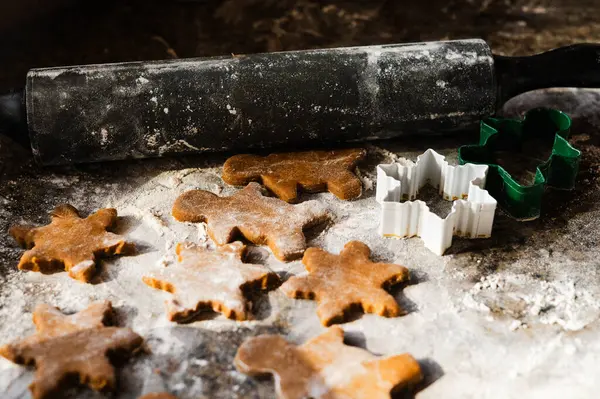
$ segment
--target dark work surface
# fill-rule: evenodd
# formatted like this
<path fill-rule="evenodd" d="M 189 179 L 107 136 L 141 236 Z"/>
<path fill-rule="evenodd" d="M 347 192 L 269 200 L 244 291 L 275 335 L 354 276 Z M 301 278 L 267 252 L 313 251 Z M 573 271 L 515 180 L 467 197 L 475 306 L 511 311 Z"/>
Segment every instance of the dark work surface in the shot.
<path fill-rule="evenodd" d="M 553 192 L 547 199 L 541 219 L 522 225 L 499 212 L 491 240 L 458 240 L 442 259 L 424 250 L 418 239 L 385 242 L 369 230 L 375 256 L 388 262 L 400 257 L 415 275 L 415 285 L 406 289 L 412 315 L 394 320 L 366 316 L 344 327 L 348 330 L 364 328 L 362 344 L 375 352 L 412 351 L 422 364 L 426 376 L 419 398 L 481 396 L 504 398 L 511 386 L 523 396 L 543 392 L 539 386 L 552 386 L 559 398 L 561 385 L 574 396 L 595 391 L 589 383 L 597 374 L 598 315 L 585 320 L 586 312 L 597 312 L 600 294 L 597 274 L 600 213 L 600 142 L 598 134 L 600 95 L 596 92 L 563 91 L 516 99 L 506 109 L 515 116 L 531 106 L 546 105 L 562 108 L 575 117 L 572 141 L 583 153 L 576 189 L 569 192 Z M 10 25 L 0 21 L 0 93 L 23 84 L 26 71 L 31 67 L 203 56 L 367 44 L 479 37 L 486 39 L 498 54 L 523 55 L 581 41 L 600 41 L 600 3 L 592 0 L 572 1 L 526 0 L 367 1 L 253 0 L 148 2 L 141 1 L 105 1 L 69 8 L 44 6 L 29 18 L 23 13 L 14 11 Z M 114 298 L 120 324 L 138 326 L 155 353 L 138 356 L 119 371 L 120 398 L 135 399 L 140 393 L 165 388 L 185 399 L 200 391 L 207 398 L 271 398 L 274 394 L 272 381 L 247 378 L 235 372 L 232 363 L 236 348 L 246 336 L 268 332 L 289 334 L 295 342 L 303 342 L 320 329 L 312 303 L 301 303 L 271 293 L 271 312 L 264 300 L 258 311 L 268 320 L 249 328 L 217 319 L 209 329 L 202 321 L 180 327 L 163 323 L 154 329 L 145 317 L 164 322 L 163 297 L 146 287 L 120 287 L 121 281 L 107 272 L 108 282 L 88 287 L 70 285 L 70 280 L 15 271 L 21 251 L 4 232 L 12 222 L 46 223 L 47 213 L 57 202 L 71 202 L 88 212 L 121 195 L 136 206 L 140 187 L 161 188 L 160 176 L 194 169 L 187 183 L 209 188 L 221 184 L 217 171 L 226 157 L 219 156 L 108 163 L 69 168 L 42 169 L 33 165 L 30 153 L 4 136 L 0 141 L 0 330 L 12 339 L 32 331 L 30 312 L 36 301 L 46 301 L 74 311 L 93 299 Z M 502 290 L 483 289 L 478 301 L 491 309 L 491 314 L 469 313 L 470 319 L 452 308 L 480 281 L 508 275 L 522 277 L 527 284 Z M 574 281 L 574 294 L 565 311 L 560 302 L 531 316 L 514 297 L 545 295 L 564 281 Z M 383 148 L 413 159 L 431 145 L 451 156 L 463 141 L 449 138 L 434 144 L 429 140 L 378 144 Z M 0 386 L 9 398 L 27 398 L 26 387 L 33 375 L 26 368 L 4 368 L 0 378 Z M 359 202 L 335 205 L 352 209 L 349 219 L 363 213 L 376 217 L 372 190 Z M 335 234 L 339 225 L 363 234 L 362 226 L 339 221 L 313 240 L 323 246 L 323 236 L 337 245 Z M 539 321 L 547 316 L 574 322 L 581 316 L 585 326 L 573 331 Z M 85 390 L 72 390 L 65 397 L 108 398 Z M 530 325 L 528 330 L 509 331 L 513 318 Z M 144 297 L 138 300 L 109 291 L 118 288 Z M 162 247 L 142 250 L 142 259 L 151 259 L 150 251 L 162 252 Z M 379 160 L 371 158 L 362 170 L 373 170 Z M 504 377 L 513 369 L 521 386 Z M 110 266 L 130 278 L 126 267 Z M 125 233 L 136 230 L 135 219 Z M 297 263 L 292 272 L 303 270 Z M 27 1 L 21 7 L 33 7 Z"/>

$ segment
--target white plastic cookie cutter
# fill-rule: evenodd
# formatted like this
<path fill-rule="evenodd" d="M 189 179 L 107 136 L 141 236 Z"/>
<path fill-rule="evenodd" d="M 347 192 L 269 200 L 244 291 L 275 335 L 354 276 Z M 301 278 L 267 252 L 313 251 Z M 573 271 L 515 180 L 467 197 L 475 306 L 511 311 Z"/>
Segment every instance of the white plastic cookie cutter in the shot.
<path fill-rule="evenodd" d="M 401 163 L 383 164 L 377 166 L 377 178 L 376 199 L 381 205 L 380 234 L 386 237 L 405 237 L 420 236 L 426 248 L 441 256 L 451 245 L 454 235 L 472 238 L 486 238 L 491 236 L 492 228 L 497 201 L 484 188 L 488 170 L 488 165 L 467 164 L 458 166 L 450 166 L 443 156 L 429 148 L 425 153 L 419 156 L 415 164 L 407 165 Z M 419 189 L 429 184 L 438 189 L 445 200 L 454 200 L 450 213 L 443 219 L 431 211 L 425 202 L 420 200 L 413 201 L 417 196 Z"/>

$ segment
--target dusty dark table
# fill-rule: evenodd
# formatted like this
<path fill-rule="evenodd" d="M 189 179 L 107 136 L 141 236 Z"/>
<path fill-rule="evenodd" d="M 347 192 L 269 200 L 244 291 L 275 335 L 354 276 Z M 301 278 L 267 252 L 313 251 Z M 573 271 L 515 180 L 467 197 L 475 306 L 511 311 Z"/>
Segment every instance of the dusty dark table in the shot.
<path fill-rule="evenodd" d="M 535 105 L 557 106 L 574 117 L 572 143 L 583 152 L 577 187 L 571 192 L 549 192 L 541 219 L 521 224 L 498 212 L 491 240 L 457 240 L 444 257 L 437 257 L 424 248 L 420 240 L 384 240 L 377 235 L 378 213 L 373 190 L 365 190 L 363 198 L 352 202 L 336 201 L 329 193 L 310 196 L 327 203 L 335 217 L 331 224 L 310 233 L 310 243 L 336 253 L 349 239 L 361 239 L 372 247 L 375 259 L 403 264 L 413 271 L 414 283 L 397 293 L 397 298 L 411 313 L 396 320 L 367 315 L 343 326 L 350 342 L 382 355 L 410 351 L 422 364 L 427 378 L 417 396 L 426 398 L 449 397 L 594 397 L 598 389 L 600 313 L 599 242 L 600 202 L 599 91 L 558 90 L 521 97 L 508 104 L 505 111 L 514 116 Z M 116 206 L 122 216 L 118 230 L 140 246 L 139 255 L 103 261 L 101 273 L 93 285 L 78 284 L 61 273 L 49 276 L 15 271 L 21 251 L 6 234 L 0 234 L 0 343 L 32 332 L 31 312 L 36 303 L 46 302 L 74 312 L 95 299 L 112 299 L 121 325 L 129 325 L 146 338 L 152 353 L 136 357 L 120 369 L 118 398 L 134 398 L 143 392 L 167 389 L 182 398 L 270 398 L 274 394 L 272 381 L 256 381 L 237 373 L 230 362 L 243 338 L 265 332 L 279 332 L 300 343 L 322 331 L 315 314 L 313 302 L 291 300 L 276 291 L 256 302 L 258 320 L 241 324 L 218 317 L 177 326 L 165 320 L 163 302 L 167 295 L 143 285 L 140 276 L 171 261 L 172 245 L 179 240 L 205 240 L 203 229 L 175 222 L 168 212 L 176 195 L 190 188 L 202 188 L 226 195 L 234 191 L 219 179 L 224 156 L 122 162 L 54 169 L 36 168 L 25 149 L 5 137 L 0 139 L 0 232 L 17 222 L 46 223 L 48 213 L 57 203 L 70 202 L 86 213 L 103 206 Z M 499 54 L 525 54 L 573 42 L 600 41 L 600 6 L 592 1 L 470 1 L 452 1 L 398 6 L 395 2 L 337 2 L 325 5 L 308 1 L 285 1 L 276 6 L 240 1 L 170 3 L 158 5 L 109 3 L 92 13 L 62 12 L 24 33 L 5 33 L 0 90 L 19 84 L 26 69 L 35 66 L 159 58 L 479 36 L 488 39 Z M 376 164 L 400 156 L 413 159 L 432 144 L 424 139 L 380 143 L 369 148 L 369 160 L 359 167 L 368 189 Z M 33 373 L 0 359 L 0 389 L 3 398 L 29 397 L 26 388 Z M 252 257 L 286 276 L 304 271 L 299 261 L 281 265 L 266 251 L 258 248 Z M 472 136 L 442 140 L 434 147 L 455 162 L 457 147 Z M 84 390 L 72 390 L 67 397 L 103 397 Z"/>

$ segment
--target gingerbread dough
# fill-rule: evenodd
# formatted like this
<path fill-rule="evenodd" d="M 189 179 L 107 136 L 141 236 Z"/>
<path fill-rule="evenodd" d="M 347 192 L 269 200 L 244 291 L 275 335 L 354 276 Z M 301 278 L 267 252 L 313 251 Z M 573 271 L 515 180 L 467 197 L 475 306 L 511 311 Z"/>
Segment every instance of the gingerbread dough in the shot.
<path fill-rule="evenodd" d="M 220 247 L 215 251 L 191 244 L 177 244 L 176 251 L 178 258 L 178 264 L 166 268 L 159 274 L 144 277 L 143 281 L 148 285 L 172 293 L 173 297 L 167 303 L 168 318 L 173 321 L 186 321 L 191 317 L 202 311 L 211 309 L 235 320 L 247 320 L 250 316 L 250 309 L 244 293 L 254 289 L 265 290 L 279 285 L 279 277 L 264 266 L 243 263 L 242 258 L 247 248 L 239 241 Z"/>
<path fill-rule="evenodd" d="M 253 182 L 230 197 L 220 197 L 208 191 L 198 190 L 189 191 L 181 195 L 175 202 L 172 213 L 177 220 L 187 222 L 207 222 L 208 233 L 217 244 L 222 245 L 232 241 L 240 234 L 250 241 L 256 244 L 267 244 L 278 259 L 286 261 L 298 258 L 302 255 L 306 247 L 306 243 L 303 229 L 319 223 L 328 218 L 326 210 L 318 201 L 308 201 L 298 205 L 291 205 L 278 199 L 263 196 L 259 184 Z"/>
<path fill-rule="evenodd" d="M 340 255 L 334 255 L 317 248 L 307 248 L 302 261 L 310 274 L 306 276 L 292 277 L 281 286 L 285 294 L 292 298 L 313 299 L 318 301 L 317 313 L 323 325 L 327 326 L 344 321 L 346 313 L 352 308 L 358 306 L 365 312 L 393 318 L 403 313 L 395 299 L 384 288 L 409 280 L 409 270 L 403 266 L 392 264 L 375 263 L 370 261 L 370 249 L 363 242 L 353 241 L 346 244 Z"/>
<path fill-rule="evenodd" d="M 114 370 L 107 356 L 112 353 L 129 354 L 139 348 L 143 341 L 141 337 L 128 328 L 105 327 L 103 323 L 112 317 L 112 307 L 109 301 L 100 301 L 92 304 L 84 310 L 69 316 L 62 314 L 57 308 L 43 304 L 37 306 L 32 317 L 37 331 L 34 335 L 19 341 L 0 347 L 0 355 L 13 362 L 25 365 L 34 365 L 37 369 L 34 382 L 29 386 L 34 399 L 54 397 L 69 377 L 77 376 L 81 384 L 85 384 L 95 390 L 115 390 L 115 375 Z"/>
<path fill-rule="evenodd" d="M 260 181 L 279 198 L 287 202 L 295 202 L 298 198 L 298 187 L 309 192 L 329 191 L 339 198 L 345 200 L 359 197 L 362 191 L 362 185 L 360 180 L 352 171 L 358 162 L 366 157 L 366 151 L 362 149 L 345 149 L 347 150 L 318 151 L 272 154 L 265 157 L 247 154 L 233 156 L 224 163 L 222 179 L 232 185 L 244 185 L 252 181 Z"/>
<path fill-rule="evenodd" d="M 421 381 L 422 375 L 418 362 L 409 354 L 405 354 L 383 358 L 379 358 L 362 349 L 348 346 L 343 343 L 344 331 L 338 327 L 331 327 L 321 335 L 300 346 L 296 346 L 277 335 L 263 335 L 246 340 L 238 350 L 234 363 L 240 372 L 254 376 L 274 374 L 277 396 L 281 399 L 301 399 L 305 398 L 324 399 L 390 399 L 390 391 L 394 388 L 400 389 L 410 387 Z"/>
<path fill-rule="evenodd" d="M 126 242 L 124 237 L 105 231 L 115 225 L 117 218 L 117 211 L 113 209 L 101 209 L 84 219 L 80 218 L 78 211 L 73 206 L 64 204 L 56 207 L 51 213 L 52 222 L 44 227 L 14 226 L 10 229 L 10 233 L 20 245 L 30 249 L 24 253 L 18 265 L 18 269 L 47 273 L 51 273 L 61 270 L 68 270 L 70 278 L 89 283 L 95 271 L 95 261 L 97 256 L 105 256 L 131 253 L 134 249 L 134 245 Z"/>

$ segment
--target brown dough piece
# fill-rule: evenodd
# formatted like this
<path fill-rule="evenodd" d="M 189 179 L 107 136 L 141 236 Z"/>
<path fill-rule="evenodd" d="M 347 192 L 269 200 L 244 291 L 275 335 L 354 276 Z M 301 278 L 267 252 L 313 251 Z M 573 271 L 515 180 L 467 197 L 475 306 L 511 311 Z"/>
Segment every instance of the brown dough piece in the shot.
<path fill-rule="evenodd" d="M 165 392 L 160 392 L 162 393 L 150 393 L 143 396 L 137 399 L 178 399 L 175 396 Z"/>
<path fill-rule="evenodd" d="M 51 224 L 42 227 L 20 226 L 12 226 L 9 232 L 22 247 L 31 248 L 24 253 L 18 265 L 18 269 L 40 272 L 47 274 L 62 270 L 68 271 L 70 277 L 83 282 L 90 282 L 95 270 L 96 257 L 103 257 L 120 254 L 127 254 L 133 252 L 134 245 L 125 241 L 123 237 L 106 231 L 116 224 L 118 212 L 114 209 L 101 209 L 84 219 L 80 218 L 77 209 L 70 205 L 63 204 L 56 207 L 51 213 Z"/>
<path fill-rule="evenodd" d="M 365 149 L 344 149 L 346 150 L 316 151 L 272 154 L 265 157 L 247 154 L 234 156 L 228 159 L 224 164 L 222 177 L 224 181 L 232 185 L 241 186 L 253 181 L 260 181 L 279 198 L 287 202 L 296 202 L 298 198 L 298 187 L 309 192 L 316 192 L 329 191 L 339 198 L 345 200 L 360 197 L 362 190 L 361 180 L 352 172 L 358 162 L 366 157 Z"/>
<path fill-rule="evenodd" d="M 167 303 L 168 318 L 173 321 L 186 321 L 197 313 L 211 309 L 235 320 L 247 320 L 250 316 L 249 305 L 243 293 L 255 289 L 265 290 L 279 285 L 279 277 L 264 266 L 243 263 L 242 259 L 247 247 L 239 241 L 219 247 L 215 252 L 205 248 L 188 244 L 178 244 L 176 250 L 178 257 L 178 264 L 163 269 L 161 273 L 157 275 L 143 277 L 143 281 L 148 285 L 172 293 L 173 297 Z"/>
<path fill-rule="evenodd" d="M 324 399 L 377 399 L 390 398 L 390 391 L 395 388 L 399 389 L 411 387 L 423 379 L 419 363 L 409 354 L 405 354 L 382 358 L 377 357 L 363 349 L 343 345 L 344 331 L 336 326 L 330 328 L 324 333 L 300 346 L 296 346 L 277 335 L 264 335 L 247 339 L 238 350 L 234 362 L 240 372 L 253 376 L 274 375 L 277 395 L 279 399 L 301 399 L 305 398 Z"/>
<path fill-rule="evenodd" d="M 384 288 L 409 280 L 409 272 L 407 268 L 394 264 L 375 263 L 370 261 L 370 250 L 367 245 L 359 241 L 353 241 L 346 244 L 340 255 L 334 255 L 317 248 L 307 248 L 302 261 L 310 275 L 292 277 L 283 284 L 281 288 L 285 294 L 292 298 L 311 299 L 318 301 L 317 313 L 323 325 L 327 326 L 338 323 L 344 322 L 346 313 L 353 308 L 359 306 L 365 312 L 388 317 L 395 317 L 404 313 L 394 298 Z"/>
<path fill-rule="evenodd" d="M 115 390 L 115 373 L 107 355 L 117 353 L 121 355 L 129 354 L 141 347 L 143 339 L 129 328 L 105 327 L 104 322 L 113 317 L 111 303 L 107 301 L 100 301 L 91 304 L 84 310 L 72 315 L 65 315 L 56 308 L 45 304 L 37 305 L 32 318 L 38 332 L 22 340 L 0 347 L 0 355 L 17 364 L 32 365 L 37 369 L 34 380 L 30 387 L 34 399 L 55 397 L 63 384 L 72 376 L 77 376 L 80 382 L 95 390 Z"/>
<path fill-rule="evenodd" d="M 322 222 L 329 217 L 322 204 L 316 201 L 308 201 L 298 205 L 291 205 L 276 198 L 262 196 L 260 185 L 254 182 L 229 197 L 220 197 L 208 191 L 198 190 L 189 191 L 178 197 L 174 204 L 172 213 L 177 220 L 187 222 L 206 222 L 208 233 L 219 246 L 233 241 L 239 234 L 255 244 L 267 244 L 278 259 L 286 261 L 298 258 L 302 255 L 306 247 L 306 242 L 303 229 Z"/>

